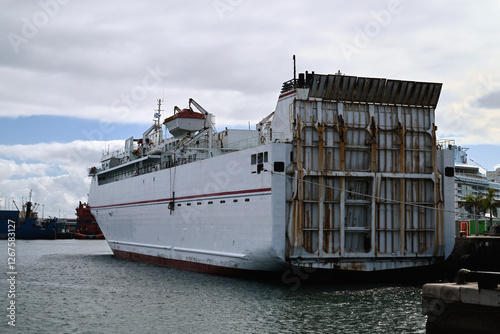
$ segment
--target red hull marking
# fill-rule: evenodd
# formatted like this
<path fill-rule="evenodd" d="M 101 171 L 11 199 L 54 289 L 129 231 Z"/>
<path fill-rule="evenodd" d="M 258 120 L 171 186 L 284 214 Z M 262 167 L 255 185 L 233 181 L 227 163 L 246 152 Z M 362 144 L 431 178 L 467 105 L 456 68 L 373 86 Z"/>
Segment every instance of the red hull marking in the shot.
<path fill-rule="evenodd" d="M 130 252 L 119 250 L 112 250 L 115 256 L 118 258 L 131 261 L 150 264 L 177 269 L 223 276 L 256 278 L 268 278 L 276 275 L 276 272 L 258 271 L 235 268 L 231 268 L 223 267 L 207 264 L 179 260 L 153 256 Z"/>
<path fill-rule="evenodd" d="M 200 198 L 233 195 L 240 195 L 260 192 L 264 192 L 271 191 L 273 188 L 263 188 L 261 189 L 255 189 L 238 191 L 224 192 L 208 194 L 196 195 L 180 197 L 176 198 L 176 200 L 180 200 Z M 142 204 L 153 203 L 172 201 L 172 198 L 165 198 L 163 199 L 152 200 L 132 202 L 97 206 L 93 206 L 93 209 L 100 208 L 106 208 L 122 206 Z"/>
<path fill-rule="evenodd" d="M 283 94 L 279 96 L 279 99 L 281 99 L 288 96 L 293 94 L 296 93 L 296 90 L 294 90 Z"/>

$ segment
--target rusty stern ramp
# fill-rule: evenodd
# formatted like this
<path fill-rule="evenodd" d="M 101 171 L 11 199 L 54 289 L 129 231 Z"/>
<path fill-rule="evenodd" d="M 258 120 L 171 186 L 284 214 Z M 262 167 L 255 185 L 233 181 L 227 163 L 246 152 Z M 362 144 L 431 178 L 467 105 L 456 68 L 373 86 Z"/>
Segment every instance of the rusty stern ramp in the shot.
<path fill-rule="evenodd" d="M 337 75 L 324 75 L 305 72 L 281 93 L 290 101 L 289 108 L 293 147 L 292 167 L 287 170 L 291 188 L 287 200 L 288 215 L 287 224 L 286 258 L 292 265 L 311 268 L 369 271 L 415 267 L 429 265 L 445 259 L 452 252 L 454 241 L 454 181 L 453 156 L 448 151 L 437 149 L 436 136 L 435 111 L 442 87 L 441 83 L 421 82 Z"/>

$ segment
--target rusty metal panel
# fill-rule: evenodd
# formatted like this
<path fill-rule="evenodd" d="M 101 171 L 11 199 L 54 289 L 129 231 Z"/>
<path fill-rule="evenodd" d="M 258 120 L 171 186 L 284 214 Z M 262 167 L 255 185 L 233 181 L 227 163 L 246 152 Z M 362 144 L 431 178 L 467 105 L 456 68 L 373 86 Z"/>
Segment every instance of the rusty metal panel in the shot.
<path fill-rule="evenodd" d="M 366 78 L 357 78 L 356 87 L 356 89 L 353 93 L 352 99 L 356 101 L 364 102 L 366 95 L 365 88 L 365 84 Z"/>
<path fill-rule="evenodd" d="M 340 249 L 340 225 L 341 221 L 340 212 L 341 198 L 340 183 L 340 179 L 336 178 L 326 178 L 324 184 L 324 215 L 323 240 L 323 252 L 331 254 L 338 253 Z"/>
<path fill-rule="evenodd" d="M 435 108 L 438 102 L 442 87 L 441 83 L 440 85 L 431 85 L 431 93 L 430 91 L 428 102 L 421 105 L 428 106 L 432 106 Z"/>
<path fill-rule="evenodd" d="M 421 254 L 429 250 L 434 244 L 435 220 L 435 212 L 434 207 L 435 203 L 434 192 L 434 184 L 433 180 L 417 179 L 406 180 L 406 201 L 413 204 L 406 206 L 405 228 L 406 238 L 405 243 L 406 247 L 405 251 L 410 253 Z"/>
<path fill-rule="evenodd" d="M 309 91 L 309 98 L 320 98 L 324 100 L 328 100 L 342 102 L 359 102 L 370 103 L 393 104 L 399 105 L 436 107 L 442 87 L 442 83 L 427 83 L 379 78 L 369 78 L 339 75 L 325 75 L 313 74 L 311 84 Z"/>
<path fill-rule="evenodd" d="M 441 206 L 439 196 L 441 192 L 440 175 L 437 174 L 434 111 L 430 103 L 437 104 L 441 84 L 332 75 L 315 75 L 307 99 L 296 99 L 293 104 L 294 127 L 293 132 L 293 172 L 289 172 L 295 181 L 295 188 L 288 204 L 291 212 L 288 227 L 288 258 L 293 264 L 322 268 L 345 268 L 358 270 L 385 269 L 413 266 L 417 263 L 432 263 L 441 253 L 441 216 L 435 210 Z"/>
<path fill-rule="evenodd" d="M 399 196 L 401 189 L 401 183 L 398 179 L 386 178 L 381 178 L 379 185 L 379 189 L 377 202 L 376 217 L 376 247 L 379 254 L 399 254 L 401 249 L 401 230 L 400 226 L 401 216 L 401 203 L 399 203 Z"/>
<path fill-rule="evenodd" d="M 408 101 L 408 104 L 412 106 L 416 105 L 419 100 L 419 97 L 422 91 L 423 85 L 422 83 L 416 82 L 415 81 L 412 94 Z"/>
<path fill-rule="evenodd" d="M 372 84 L 371 88 L 368 93 L 368 99 L 365 101 L 368 102 L 375 103 L 379 101 L 379 97 L 382 96 L 383 92 L 385 88 L 385 79 L 370 78 L 369 80 L 373 83 Z"/>

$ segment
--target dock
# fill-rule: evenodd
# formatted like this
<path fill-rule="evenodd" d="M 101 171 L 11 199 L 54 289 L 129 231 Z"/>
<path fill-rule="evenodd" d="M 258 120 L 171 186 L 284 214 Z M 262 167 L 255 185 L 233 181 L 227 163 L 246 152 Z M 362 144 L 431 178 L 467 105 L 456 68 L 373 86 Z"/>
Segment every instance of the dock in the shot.
<path fill-rule="evenodd" d="M 500 272 L 500 236 L 468 236 L 466 237 L 456 237 L 453 251 L 445 262 L 436 269 L 444 277 L 450 282 L 454 282 L 458 271 L 462 268 L 466 268 L 470 270 L 479 271 L 487 271 Z"/>
<path fill-rule="evenodd" d="M 457 283 L 433 283 L 424 285 L 422 291 L 422 313 L 427 316 L 426 334 L 442 333 L 467 334 L 473 333 L 488 334 L 498 333 L 500 326 L 500 290 L 497 285 L 500 281 L 500 272 L 491 272 L 473 271 L 462 269 L 457 273 Z"/>

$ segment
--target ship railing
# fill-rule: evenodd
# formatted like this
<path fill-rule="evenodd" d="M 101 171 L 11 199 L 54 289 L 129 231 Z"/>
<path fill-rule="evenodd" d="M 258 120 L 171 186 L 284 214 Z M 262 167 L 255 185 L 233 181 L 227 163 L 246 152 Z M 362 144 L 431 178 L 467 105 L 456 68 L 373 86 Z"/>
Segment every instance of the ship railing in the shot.
<path fill-rule="evenodd" d="M 240 141 L 234 142 L 228 147 L 221 149 L 225 152 L 228 152 L 246 149 L 256 147 L 260 145 L 273 142 L 273 143 L 280 142 L 285 142 L 287 141 L 285 133 L 279 132 L 271 133 L 269 132 L 263 135 L 251 137 Z"/>
<path fill-rule="evenodd" d="M 112 151 L 104 152 L 103 152 L 102 156 L 101 161 L 107 160 L 111 158 L 123 158 L 129 155 L 127 153 L 125 150 L 125 148 L 120 148 L 122 149 L 117 149 Z"/>
<path fill-rule="evenodd" d="M 282 94 L 291 90 L 297 88 L 297 79 L 292 79 L 283 83 L 281 91 L 281 95 Z"/>
<path fill-rule="evenodd" d="M 130 169 L 122 171 L 108 175 L 99 176 L 98 179 L 99 185 L 101 185 L 126 179 L 137 176 L 146 174 L 157 171 L 162 169 L 162 164 L 158 163 L 153 164 L 149 164 L 140 168 Z"/>
<path fill-rule="evenodd" d="M 203 156 L 200 154 L 194 154 L 189 156 L 176 158 L 175 160 L 169 160 L 158 163 L 152 163 L 140 168 L 126 170 L 106 175 L 99 176 L 98 179 L 100 185 L 118 181 L 129 178 L 150 173 L 162 169 L 166 169 L 191 163 L 200 160 L 206 159 L 209 156 Z M 215 149 L 220 151 L 223 154 L 249 148 L 256 147 L 266 142 L 283 142 L 285 137 L 284 133 L 275 133 L 271 136 L 265 136 L 266 140 L 262 141 L 262 137 L 257 136 L 249 138 L 233 143 L 231 147 Z M 112 158 L 127 158 L 128 156 L 123 148 L 106 154 L 107 159 Z M 155 146 L 148 149 L 147 153 L 151 154 L 163 149 L 161 146 Z"/>
<path fill-rule="evenodd" d="M 252 137 L 235 142 L 231 143 L 231 145 L 227 147 L 226 147 L 224 151 L 234 151 L 241 150 L 258 146 L 259 144 L 259 140 L 258 136 L 254 136 L 256 137 Z"/>
<path fill-rule="evenodd" d="M 461 180 L 463 181 L 467 181 L 472 182 L 475 184 L 489 185 L 490 182 L 481 175 L 475 175 L 460 173 L 456 173 L 455 176 Z"/>
<path fill-rule="evenodd" d="M 150 173 L 158 171 L 162 169 L 166 169 L 187 164 L 202 159 L 195 157 L 188 157 L 184 158 L 178 158 L 174 161 L 172 160 L 166 161 L 159 163 L 152 163 L 147 165 L 140 168 L 130 169 L 122 171 L 108 175 L 99 176 L 98 179 L 99 185 L 101 185 L 126 179 Z"/>
<path fill-rule="evenodd" d="M 150 155 L 157 154 L 161 154 L 164 150 L 164 144 L 160 144 L 162 145 L 156 145 L 148 147 L 148 150 L 147 148 L 146 153 Z"/>
<path fill-rule="evenodd" d="M 439 139 L 441 140 L 437 140 L 437 144 L 439 148 L 444 149 L 451 149 L 456 146 L 455 144 L 455 140 L 451 139 Z"/>
<path fill-rule="evenodd" d="M 274 133 L 270 133 L 266 134 L 266 136 L 267 142 L 280 143 L 286 142 L 290 142 L 291 140 L 291 135 L 289 132 L 288 135 L 283 132 L 272 132 Z"/>

